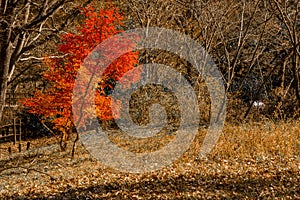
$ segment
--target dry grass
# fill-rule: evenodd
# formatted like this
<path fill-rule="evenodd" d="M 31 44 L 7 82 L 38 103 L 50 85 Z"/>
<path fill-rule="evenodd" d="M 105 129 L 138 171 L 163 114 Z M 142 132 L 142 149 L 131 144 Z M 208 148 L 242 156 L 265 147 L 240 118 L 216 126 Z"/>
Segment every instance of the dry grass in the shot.
<path fill-rule="evenodd" d="M 0 187 L 0 197 L 4 199 L 114 199 L 200 199 L 248 198 L 250 199 L 267 198 L 295 199 L 300 198 L 299 184 L 300 180 L 299 149 L 300 122 L 276 123 L 266 121 L 262 123 L 252 123 L 241 125 L 226 125 L 217 145 L 206 159 L 198 159 L 197 154 L 200 147 L 200 142 L 203 138 L 205 131 L 197 136 L 189 151 L 173 164 L 159 171 L 140 174 L 123 173 L 103 166 L 90 156 L 82 145 L 78 146 L 75 160 L 70 160 L 70 148 L 65 152 L 59 151 L 58 145 L 50 145 L 42 149 L 38 148 L 21 154 L 15 154 L 10 157 L 4 155 L 1 160 L 0 173 L 1 182 Z M 39 145 L 44 146 L 45 141 L 41 138 Z"/>
<path fill-rule="evenodd" d="M 258 123 L 253 123 L 238 125 L 226 125 L 224 129 L 223 134 L 220 139 L 218 145 L 212 153 L 213 155 L 217 155 L 221 157 L 237 157 L 244 158 L 242 157 L 265 156 L 288 156 L 299 155 L 300 151 L 300 121 L 294 121 L 286 123 L 281 122 L 275 123 L 271 121 L 265 121 Z"/>

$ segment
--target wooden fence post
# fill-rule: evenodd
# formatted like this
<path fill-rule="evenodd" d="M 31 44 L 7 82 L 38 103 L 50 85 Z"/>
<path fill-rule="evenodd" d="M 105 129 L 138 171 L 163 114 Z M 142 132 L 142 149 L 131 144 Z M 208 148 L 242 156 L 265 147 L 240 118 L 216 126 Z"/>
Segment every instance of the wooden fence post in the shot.
<path fill-rule="evenodd" d="M 21 135 L 22 127 L 21 129 L 22 123 L 20 118 L 19 123 L 19 141 L 21 144 Z"/>
<path fill-rule="evenodd" d="M 30 148 L 30 142 L 27 142 L 27 145 L 26 150 L 29 150 Z"/>
<path fill-rule="evenodd" d="M 16 120 L 14 117 L 13 122 L 13 126 L 14 140 L 14 146 L 16 144 L 17 138 L 16 125 Z"/>
<path fill-rule="evenodd" d="M 12 154 L 12 150 L 11 147 L 8 147 L 8 152 L 10 156 Z"/>

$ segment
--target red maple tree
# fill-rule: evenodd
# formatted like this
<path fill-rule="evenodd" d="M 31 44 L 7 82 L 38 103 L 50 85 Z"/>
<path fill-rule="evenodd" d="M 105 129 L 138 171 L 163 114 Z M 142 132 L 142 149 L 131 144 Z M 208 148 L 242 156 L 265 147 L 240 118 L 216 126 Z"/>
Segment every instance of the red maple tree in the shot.
<path fill-rule="evenodd" d="M 23 104 L 29 108 L 29 112 L 41 115 L 45 119 L 50 120 L 55 126 L 53 127 L 63 132 L 63 140 L 67 140 L 68 134 L 67 130 L 71 128 L 72 124 L 72 95 L 74 84 L 78 71 L 85 59 L 96 46 L 110 37 L 121 32 L 122 22 L 124 18 L 118 11 L 117 7 L 110 7 L 96 11 L 92 6 L 81 10 L 85 17 L 84 21 L 77 28 L 77 34 L 68 33 L 61 36 L 61 43 L 57 45 L 58 51 L 62 54 L 68 56 L 61 58 L 49 59 L 45 60 L 46 70 L 42 76 L 52 85 L 44 91 L 35 91 L 34 98 L 29 98 L 24 100 Z M 121 56 L 113 61 L 98 80 L 98 88 L 95 92 L 94 100 L 96 107 L 97 117 L 103 121 L 114 119 L 112 113 L 110 106 L 112 102 L 110 97 L 107 91 L 113 89 L 114 85 L 125 73 L 134 68 L 138 61 L 138 52 L 130 52 Z M 132 77 L 132 81 L 139 79 L 139 73 Z M 84 112 L 90 112 L 88 110 Z"/>

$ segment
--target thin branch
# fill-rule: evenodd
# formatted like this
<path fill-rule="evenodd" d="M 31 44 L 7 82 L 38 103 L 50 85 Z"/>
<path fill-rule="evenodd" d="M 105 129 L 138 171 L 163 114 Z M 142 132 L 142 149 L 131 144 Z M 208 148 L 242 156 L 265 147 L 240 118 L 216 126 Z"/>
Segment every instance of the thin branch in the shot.
<path fill-rule="evenodd" d="M 52 59 L 59 58 L 63 58 L 67 56 L 69 54 L 65 54 L 65 55 L 58 56 L 54 56 L 40 57 L 31 56 L 29 57 L 20 59 L 20 61 L 36 60 L 44 60 L 49 58 Z"/>
<path fill-rule="evenodd" d="M 51 8 L 47 9 L 48 12 L 45 14 L 39 15 L 28 24 L 25 24 L 21 29 L 25 30 L 28 29 L 32 28 L 40 23 L 41 23 L 49 18 L 49 16 L 53 15 L 56 12 L 66 3 L 66 0 L 60 0 L 62 1 L 57 1 L 55 5 Z"/>
<path fill-rule="evenodd" d="M 47 40 L 41 40 L 33 44 L 27 45 L 29 46 L 24 47 L 21 53 L 22 54 L 37 47 L 38 46 L 45 44 L 47 41 L 51 39 L 57 36 L 55 35 L 60 31 L 62 31 L 65 27 L 69 25 L 69 24 L 76 16 L 80 14 L 80 10 L 78 8 L 74 8 L 76 9 L 73 9 L 66 19 L 65 22 L 60 25 L 60 27 L 58 27 L 56 32 L 50 33 L 52 34 L 47 35 Z M 93 0 L 88 0 L 83 4 L 83 8 L 84 7 L 91 3 L 92 1 Z"/>

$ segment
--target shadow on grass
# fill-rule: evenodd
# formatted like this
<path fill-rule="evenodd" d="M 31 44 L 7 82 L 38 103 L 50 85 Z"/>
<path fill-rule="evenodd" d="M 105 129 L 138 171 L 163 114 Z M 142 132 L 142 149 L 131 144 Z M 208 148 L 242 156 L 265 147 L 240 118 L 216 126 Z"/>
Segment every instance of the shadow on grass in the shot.
<path fill-rule="evenodd" d="M 278 172 L 270 178 L 266 178 L 261 176 L 250 179 L 247 175 L 243 176 L 228 174 L 221 174 L 217 176 L 204 176 L 200 174 L 171 176 L 172 175 L 161 178 L 153 178 L 150 180 L 142 180 L 139 182 L 114 182 L 106 184 L 93 185 L 83 188 L 75 188 L 67 189 L 63 192 L 58 194 L 49 194 L 45 196 L 41 194 L 28 194 L 24 196 L 15 197 L 17 196 L 8 197 L 8 199 L 139 199 L 134 197 L 134 195 L 138 196 L 141 199 L 195 199 L 205 199 L 209 198 L 216 199 L 223 199 L 227 198 L 232 199 L 251 198 L 249 199 L 270 198 L 285 198 L 289 197 L 293 199 L 299 197 L 300 192 L 298 187 L 299 181 L 297 172 Z"/>

